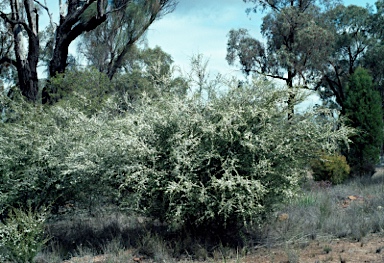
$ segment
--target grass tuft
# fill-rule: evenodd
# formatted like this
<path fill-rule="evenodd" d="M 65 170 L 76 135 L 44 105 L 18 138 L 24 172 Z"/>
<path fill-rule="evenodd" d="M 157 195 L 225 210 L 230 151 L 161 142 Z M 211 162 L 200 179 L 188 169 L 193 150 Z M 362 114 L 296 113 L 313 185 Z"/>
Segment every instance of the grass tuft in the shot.
<path fill-rule="evenodd" d="M 276 207 L 276 212 L 270 215 L 263 225 L 248 225 L 243 228 L 234 230 L 228 229 L 228 234 L 222 238 L 210 236 L 208 232 L 198 231 L 194 229 L 173 229 L 157 221 L 120 212 L 116 208 L 115 212 L 105 212 L 93 217 L 85 214 L 78 214 L 69 218 L 63 217 L 60 221 L 56 218 L 47 224 L 47 230 L 52 238 L 48 248 L 37 256 L 36 260 L 43 262 L 60 262 L 71 259 L 66 262 L 75 262 L 80 258 L 93 258 L 103 256 L 103 262 L 125 262 L 135 260 L 151 259 L 156 262 L 200 261 L 219 262 L 241 262 L 241 258 L 254 251 L 258 248 L 282 247 L 286 257 L 291 262 L 299 262 L 300 250 L 306 247 L 315 240 L 322 241 L 329 241 L 335 238 L 344 238 L 364 244 L 367 234 L 382 232 L 384 228 L 384 194 L 383 180 L 379 178 L 354 178 L 341 185 L 330 185 L 317 182 L 307 182 L 298 196 Z M 323 250 L 326 255 L 333 253 L 331 246 L 324 246 Z M 381 253 L 383 247 L 377 247 L 376 253 Z"/>

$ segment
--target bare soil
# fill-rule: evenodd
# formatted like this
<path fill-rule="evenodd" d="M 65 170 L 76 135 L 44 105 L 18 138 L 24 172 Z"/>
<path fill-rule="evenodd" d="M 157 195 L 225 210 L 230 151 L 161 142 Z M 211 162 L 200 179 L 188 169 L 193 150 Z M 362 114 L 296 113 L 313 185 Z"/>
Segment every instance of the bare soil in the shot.
<path fill-rule="evenodd" d="M 313 241 L 306 243 L 289 245 L 270 249 L 262 248 L 258 249 L 253 253 L 242 258 L 240 262 L 247 263 L 270 263 L 274 262 L 279 263 L 297 262 L 304 263 L 314 263 L 327 262 L 348 263 L 352 262 L 356 263 L 371 262 L 380 263 L 384 262 L 384 239 L 383 234 L 373 234 L 367 237 L 366 237 L 360 242 L 353 241 L 346 239 L 335 239 L 327 241 Z"/>

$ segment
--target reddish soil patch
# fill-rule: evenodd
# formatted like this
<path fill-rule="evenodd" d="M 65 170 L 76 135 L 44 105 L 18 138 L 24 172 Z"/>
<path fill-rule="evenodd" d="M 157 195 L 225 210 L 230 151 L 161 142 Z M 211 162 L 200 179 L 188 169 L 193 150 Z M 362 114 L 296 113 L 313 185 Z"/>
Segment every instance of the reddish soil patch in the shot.
<path fill-rule="evenodd" d="M 252 254 L 242 258 L 240 262 L 247 263 L 273 263 L 271 262 L 280 263 L 298 262 L 303 263 L 320 263 L 324 262 L 345 263 L 362 263 L 367 262 L 376 263 L 380 263 L 384 262 L 384 239 L 383 234 L 373 234 L 359 242 L 355 242 L 345 239 L 338 239 L 327 241 L 312 241 L 308 243 L 298 244 L 294 244 L 277 248 L 268 249 L 264 248 L 257 250 Z"/>

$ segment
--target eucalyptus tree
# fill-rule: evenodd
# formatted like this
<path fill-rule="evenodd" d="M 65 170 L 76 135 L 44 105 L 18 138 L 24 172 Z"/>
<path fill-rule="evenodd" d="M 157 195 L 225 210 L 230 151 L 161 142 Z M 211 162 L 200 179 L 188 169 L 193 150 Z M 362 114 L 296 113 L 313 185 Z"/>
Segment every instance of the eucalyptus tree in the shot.
<path fill-rule="evenodd" d="M 140 48 L 136 46 L 130 47 L 130 49 L 121 68 L 113 79 L 115 86 L 115 91 L 124 96 L 127 95 L 130 100 L 133 101 L 140 97 L 144 93 L 148 96 L 155 97 L 163 94 L 176 94 L 181 96 L 185 95 L 188 88 L 187 82 L 182 76 L 174 76 L 175 68 L 173 65 L 173 60 L 171 56 L 165 52 L 159 47 L 151 48 Z"/>
<path fill-rule="evenodd" d="M 372 47 L 368 50 L 364 56 L 362 63 L 363 67 L 369 70 L 372 76 L 375 88 L 379 91 L 383 102 L 382 103 L 384 108 L 384 45 L 381 43 L 377 43 Z"/>
<path fill-rule="evenodd" d="M 246 2 L 251 2 L 255 4 L 253 10 L 256 11 L 260 8 L 268 13 L 264 16 L 261 28 L 261 33 L 266 38 L 266 43 L 256 39 L 251 36 L 246 29 L 230 30 L 227 48 L 227 54 L 226 58 L 229 64 L 232 65 L 239 61 L 243 72 L 247 75 L 251 73 L 259 74 L 276 79 L 283 80 L 290 89 L 290 94 L 287 105 L 291 105 L 291 112 L 289 118 L 293 113 L 293 102 L 295 95 L 292 89 L 296 86 L 303 86 L 308 88 L 310 83 L 319 76 L 325 65 L 324 58 L 329 56 L 334 38 L 332 34 L 320 23 L 324 9 L 328 8 L 329 1 L 324 1 L 322 6 L 318 5 L 315 0 L 294 0 L 290 1 L 282 0 L 277 1 L 261 0 L 243 0 Z"/>
<path fill-rule="evenodd" d="M 0 20 L 0 91 L 4 85 L 4 82 L 8 82 L 8 81 L 12 80 L 13 66 L 14 61 L 12 58 L 14 57 L 12 52 L 13 48 L 12 33 L 3 20 Z M 4 4 L 5 3 L 0 3 L 0 8 L 3 8 Z"/>
<path fill-rule="evenodd" d="M 346 99 L 346 85 L 350 77 L 359 66 L 369 65 L 369 57 L 364 64 L 364 60 L 367 52 L 373 55 L 370 51 L 376 44 L 378 40 L 372 33 L 373 14 L 369 9 L 353 5 L 347 6 L 339 5 L 326 13 L 323 21 L 329 31 L 333 33 L 335 41 L 333 47 L 332 55 L 323 62 L 328 65 L 325 70 L 322 78 L 318 85 L 322 99 L 328 103 L 332 103 L 335 97 L 336 105 L 344 114 L 344 104 Z"/>
<path fill-rule="evenodd" d="M 39 45 L 38 26 L 39 16 L 38 11 L 33 1 L 25 1 L 9 0 L 7 2 L 11 12 L 7 13 L 0 11 L 0 16 L 12 33 L 13 41 L 12 47 L 14 51 L 14 57 L 9 56 L 9 54 L 2 54 L 0 61 L 4 63 L 15 65 L 17 72 L 21 93 L 29 99 L 34 100 L 37 96 L 38 87 L 37 82 L 37 68 L 39 53 Z M 1 32 L 2 36 L 4 36 L 5 32 Z"/>
<path fill-rule="evenodd" d="M 117 11 L 110 15 L 105 22 L 95 30 L 87 33 L 83 35 L 82 40 L 78 49 L 86 58 L 89 62 L 95 66 L 102 72 L 106 73 L 111 80 L 121 67 L 122 68 L 134 44 L 141 38 L 148 28 L 153 22 L 174 9 L 175 5 L 175 1 L 164 0 L 156 1 L 140 0 L 130 1 L 128 4 L 121 0 L 113 2 L 113 6 Z"/>
<path fill-rule="evenodd" d="M 37 68 L 40 58 L 40 39 L 39 22 L 42 9 L 49 18 L 50 22 L 49 26 L 51 31 L 52 38 L 51 43 L 52 48 L 51 52 L 47 52 L 49 55 L 49 77 L 53 77 L 58 73 L 62 73 L 66 70 L 68 60 L 69 46 L 73 41 L 86 32 L 94 30 L 100 25 L 106 22 L 111 15 L 122 12 L 125 14 L 133 16 L 147 14 L 151 17 L 145 24 L 133 19 L 128 21 L 135 21 L 130 25 L 124 28 L 130 33 L 145 32 L 150 24 L 155 21 L 159 14 L 166 10 L 172 11 L 176 4 L 176 0 L 150 0 L 146 1 L 132 0 L 116 0 L 112 1 L 104 0 L 71 0 L 65 1 L 59 0 L 58 5 L 60 10 L 58 23 L 55 23 L 46 1 L 30 0 L 6 0 L 0 12 L 0 17 L 12 33 L 12 47 L 14 55 L 5 54 L 1 54 L 0 60 L 1 64 L 8 63 L 15 66 L 18 74 L 18 81 L 22 94 L 30 100 L 36 101 L 38 97 L 38 83 Z M 138 37 L 136 34 L 129 37 L 131 42 L 137 41 Z M 124 12 L 131 8 L 135 6 L 137 13 L 133 12 Z M 135 31 L 130 30 L 130 26 L 135 26 Z M 1 31 L 1 38 L 6 33 Z M 112 68 L 118 68 L 118 63 Z"/>
<path fill-rule="evenodd" d="M 345 153 L 355 173 L 363 173 L 377 163 L 382 145 L 382 103 L 377 90 L 381 91 L 381 99 L 383 99 L 384 55 L 382 53 L 384 49 L 382 42 L 382 28 L 383 1 L 381 0 L 376 3 L 376 12 L 371 8 L 366 8 L 353 5 L 347 6 L 339 5 L 326 13 L 323 22 L 335 36 L 335 41 L 332 54 L 326 62 L 328 65 L 318 86 L 322 99 L 330 106 L 335 107 L 341 110 L 341 114 L 346 116 L 349 120 L 349 125 L 360 130 L 360 135 L 352 137 L 353 143 L 349 151 Z"/>
<path fill-rule="evenodd" d="M 384 45 L 383 41 L 384 37 L 384 0 L 380 0 L 375 3 L 376 12 L 372 14 L 371 19 L 371 23 L 370 32 L 375 39 L 376 40 L 370 48 L 368 49 L 363 58 L 363 67 L 369 69 L 373 79 L 374 84 L 376 89 L 380 92 L 384 107 Z"/>

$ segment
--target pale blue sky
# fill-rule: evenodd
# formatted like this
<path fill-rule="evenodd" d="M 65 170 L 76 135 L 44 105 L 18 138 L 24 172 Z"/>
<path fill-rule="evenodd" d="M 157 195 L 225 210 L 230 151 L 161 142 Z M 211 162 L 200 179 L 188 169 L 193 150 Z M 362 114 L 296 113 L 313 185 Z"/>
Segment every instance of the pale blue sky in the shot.
<path fill-rule="evenodd" d="M 209 63 L 208 68 L 213 74 L 220 73 L 227 75 L 243 76 L 236 67 L 229 67 L 225 59 L 226 53 L 227 34 L 231 29 L 244 28 L 248 29 L 253 36 L 261 38 L 260 32 L 261 18 L 266 14 L 258 13 L 250 13 L 248 16 L 245 11 L 249 7 L 253 7 L 252 3 L 246 3 L 242 0 L 178 0 L 179 3 L 174 12 L 166 15 L 160 20 L 156 21 L 149 29 L 146 35 L 149 47 L 159 46 L 173 57 L 175 65 L 185 72 L 189 71 L 189 62 L 191 57 L 200 53 L 203 54 L 205 59 L 209 59 Z M 58 22 L 58 1 L 48 0 L 48 6 L 55 21 Z M 348 0 L 343 3 L 347 5 L 352 4 L 363 6 L 367 6 L 367 3 L 374 6 L 375 0 Z M 76 41 L 70 45 L 70 53 L 76 56 Z M 44 27 L 49 22 L 44 12 L 40 26 Z"/>
<path fill-rule="evenodd" d="M 179 3 L 174 12 L 165 16 L 160 20 L 155 22 L 150 28 L 147 34 L 147 40 L 150 47 L 160 46 L 166 52 L 172 55 L 176 66 L 177 64 L 183 70 L 188 72 L 190 57 L 199 53 L 203 54 L 205 58 L 209 59 L 209 69 L 214 73 L 219 72 L 226 75 L 231 74 L 239 75 L 235 67 L 229 67 L 225 59 L 226 52 L 227 35 L 230 29 L 244 28 L 248 29 L 253 36 L 260 37 L 260 30 L 261 18 L 265 15 L 261 13 L 251 13 L 248 17 L 245 12 L 246 8 L 252 7 L 252 3 L 245 3 L 241 0 L 179 0 Z M 367 3 L 374 6 L 375 0 L 350 0 L 342 2 L 346 5 L 354 4 L 366 7 Z"/>
<path fill-rule="evenodd" d="M 194 55 L 201 53 L 207 59 L 209 59 L 209 68 L 213 73 L 232 74 L 239 76 L 242 74 L 234 67 L 228 66 L 225 59 L 226 53 L 227 34 L 231 29 L 244 28 L 248 29 L 253 36 L 261 38 L 260 31 L 261 19 L 264 14 L 260 13 L 252 13 L 247 15 L 245 11 L 247 7 L 253 7 L 252 3 L 246 3 L 242 0 L 178 0 L 179 3 L 174 12 L 168 14 L 161 19 L 155 22 L 149 29 L 146 35 L 149 47 L 159 46 L 173 57 L 176 66 L 178 66 L 184 71 L 188 71 L 190 58 Z M 55 21 L 58 22 L 58 1 L 49 0 L 47 3 Z M 347 0 L 343 1 L 345 5 L 353 4 L 362 6 L 366 6 L 367 4 L 374 5 L 375 0 Z M 76 56 L 76 41 L 70 45 L 70 53 Z M 44 12 L 40 26 L 44 27 L 49 22 Z"/>

